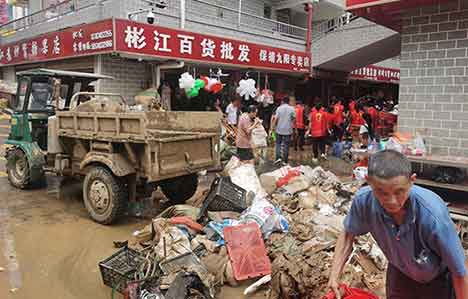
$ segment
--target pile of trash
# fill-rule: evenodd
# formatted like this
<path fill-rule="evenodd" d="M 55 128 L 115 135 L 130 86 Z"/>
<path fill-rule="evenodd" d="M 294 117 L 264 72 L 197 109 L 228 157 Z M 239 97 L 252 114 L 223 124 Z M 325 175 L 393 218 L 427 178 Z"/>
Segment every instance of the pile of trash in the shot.
<path fill-rule="evenodd" d="M 274 171 L 257 175 L 254 165 L 242 163 L 234 156 L 226 166 L 221 177 L 215 179 L 201 207 L 178 205 L 170 207 L 157 216 L 149 225 L 133 234 L 132 250 L 138 253 L 138 257 L 130 259 L 134 265 L 118 273 L 125 273 L 119 281 L 110 281 L 102 270 L 109 270 L 113 256 L 100 263 L 104 283 L 132 298 L 215 298 L 218 289 L 223 285 L 238 286 L 246 281 L 254 283 L 243 292 L 249 294 L 263 287 L 269 299 L 306 298 L 320 298 L 328 292 L 327 285 L 335 246 L 345 215 L 350 209 L 352 198 L 361 185 L 358 181 L 344 183 L 332 173 L 319 167 L 302 166 L 296 167 L 285 166 Z M 350 286 L 368 290 L 385 298 L 384 277 L 385 257 L 371 237 L 360 237 L 350 260 L 344 270 L 342 282 Z M 125 246 L 121 251 L 131 250 Z M 133 292 L 134 297 L 127 295 Z"/>

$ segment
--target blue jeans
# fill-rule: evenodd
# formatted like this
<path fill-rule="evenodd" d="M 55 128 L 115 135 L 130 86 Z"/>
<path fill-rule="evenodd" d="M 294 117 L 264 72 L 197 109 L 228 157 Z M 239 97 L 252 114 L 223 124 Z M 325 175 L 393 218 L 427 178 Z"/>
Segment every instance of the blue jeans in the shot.
<path fill-rule="evenodd" d="M 284 135 L 276 134 L 276 160 L 281 159 L 283 162 L 288 163 L 289 152 L 289 148 L 291 140 L 291 135 Z"/>

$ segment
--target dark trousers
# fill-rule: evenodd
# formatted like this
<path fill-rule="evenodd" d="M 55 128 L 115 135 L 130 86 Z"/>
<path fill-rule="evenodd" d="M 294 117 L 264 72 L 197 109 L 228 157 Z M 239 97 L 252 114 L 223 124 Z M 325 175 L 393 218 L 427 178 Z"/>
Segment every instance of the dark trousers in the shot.
<path fill-rule="evenodd" d="M 295 150 L 299 149 L 298 148 L 298 147 L 302 150 L 305 143 L 305 129 L 297 129 L 295 135 L 294 133 L 293 145 Z"/>
<path fill-rule="evenodd" d="M 276 134 L 276 159 L 281 159 L 283 162 L 288 163 L 289 152 L 289 148 L 291 140 L 291 135 L 284 135 Z"/>
<path fill-rule="evenodd" d="M 344 132 L 343 125 L 335 125 L 333 130 L 334 134 L 334 141 L 338 141 L 338 142 L 342 140 Z"/>
<path fill-rule="evenodd" d="M 312 140 L 312 144 L 313 156 L 314 158 L 318 158 L 320 154 L 324 154 L 325 153 L 326 141 L 326 137 L 324 136 L 320 137 L 313 137 Z"/>
<path fill-rule="evenodd" d="M 447 272 L 441 275 L 430 282 L 425 284 L 415 281 L 405 275 L 395 267 L 389 264 L 387 269 L 386 288 L 387 299 L 455 299 L 455 295 L 449 273 Z"/>

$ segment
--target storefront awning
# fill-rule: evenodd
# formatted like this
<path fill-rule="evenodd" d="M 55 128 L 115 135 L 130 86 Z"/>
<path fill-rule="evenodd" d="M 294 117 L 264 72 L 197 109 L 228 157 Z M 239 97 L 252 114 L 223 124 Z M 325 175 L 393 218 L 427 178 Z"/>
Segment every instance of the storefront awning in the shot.
<path fill-rule="evenodd" d="M 363 17 L 384 26 L 400 32 L 401 26 L 401 20 L 402 12 L 408 9 L 422 6 L 426 6 L 451 1 L 449 0 L 346 0 L 347 10 L 356 15 Z"/>

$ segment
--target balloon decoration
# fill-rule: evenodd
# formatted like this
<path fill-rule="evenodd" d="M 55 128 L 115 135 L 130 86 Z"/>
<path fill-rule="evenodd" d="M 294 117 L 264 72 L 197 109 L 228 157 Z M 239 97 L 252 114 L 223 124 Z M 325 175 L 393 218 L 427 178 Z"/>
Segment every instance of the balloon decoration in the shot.
<path fill-rule="evenodd" d="M 205 76 L 201 76 L 200 79 L 195 79 L 187 72 L 182 74 L 179 80 L 179 87 L 185 90 L 187 97 L 190 98 L 196 97 L 199 95 L 200 89 L 204 89 L 209 92 L 215 93 L 215 94 L 219 92 L 223 89 L 224 85 L 218 80 L 214 78 L 209 78 Z"/>
<path fill-rule="evenodd" d="M 210 78 L 204 77 L 207 79 L 207 83 L 205 87 L 205 91 L 206 90 L 215 94 L 216 94 L 222 90 L 224 86 L 218 79 L 214 78 Z"/>
<path fill-rule="evenodd" d="M 257 90 L 255 86 L 256 83 L 254 79 L 248 78 L 250 79 L 243 79 L 239 81 L 239 87 L 237 87 L 236 92 L 247 101 L 251 98 L 255 98 L 256 94 L 257 94 Z"/>
<path fill-rule="evenodd" d="M 191 90 L 195 83 L 195 80 L 192 75 L 191 75 L 187 72 L 186 72 L 182 74 L 180 79 L 179 80 L 179 87 L 187 92 L 188 92 Z"/>

